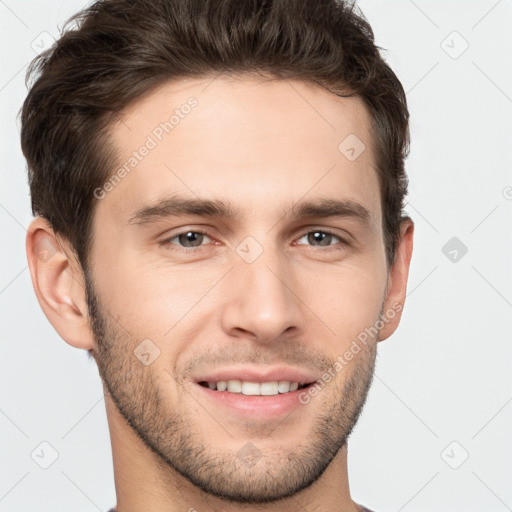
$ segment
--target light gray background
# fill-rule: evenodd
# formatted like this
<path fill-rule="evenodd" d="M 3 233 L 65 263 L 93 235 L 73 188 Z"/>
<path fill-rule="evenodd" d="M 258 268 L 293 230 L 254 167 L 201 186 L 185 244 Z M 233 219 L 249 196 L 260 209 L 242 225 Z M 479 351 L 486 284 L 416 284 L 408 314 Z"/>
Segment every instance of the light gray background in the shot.
<path fill-rule="evenodd" d="M 350 482 L 353 498 L 379 512 L 447 511 L 484 512 L 512 510 L 512 350 L 510 341 L 512 304 L 512 239 L 510 235 L 512 204 L 512 69 L 512 0 L 488 1 L 400 1 L 366 0 L 358 3 L 374 28 L 376 39 L 407 90 L 411 115 L 412 146 L 407 168 L 411 180 L 407 211 L 416 222 L 415 246 L 405 312 L 400 328 L 393 337 L 380 345 L 375 381 L 364 412 L 349 443 Z M 25 230 L 32 217 L 16 116 L 26 94 L 24 75 L 28 61 L 55 36 L 68 16 L 86 4 L 82 2 L 0 0 L 1 72 L 0 76 L 1 132 L 0 209 L 1 249 L 0 286 L 1 341 L 0 359 L 0 512 L 51 510 L 57 512 L 106 510 L 115 503 L 112 461 L 101 384 L 95 364 L 88 361 L 85 352 L 73 349 L 60 339 L 42 313 L 33 292 L 24 249 Z M 469 251 L 454 262 L 453 247 L 441 250 L 455 236 Z M 48 442 L 59 456 L 47 470 L 39 466 L 52 462 L 52 449 L 41 442 Z"/>

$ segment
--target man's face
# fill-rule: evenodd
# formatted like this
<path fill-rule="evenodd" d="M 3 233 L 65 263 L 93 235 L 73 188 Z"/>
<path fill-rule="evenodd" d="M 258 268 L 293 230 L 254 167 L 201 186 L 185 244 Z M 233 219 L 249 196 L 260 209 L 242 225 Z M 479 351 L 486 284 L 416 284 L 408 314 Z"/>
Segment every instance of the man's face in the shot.
<path fill-rule="evenodd" d="M 264 81 L 220 76 L 216 79 L 196 79 L 167 84 L 128 108 L 111 130 L 120 165 L 129 164 L 98 201 L 94 224 L 89 305 L 96 345 L 94 353 L 103 380 L 121 415 L 162 462 L 205 491 L 234 501 L 255 503 L 275 500 L 308 487 L 321 475 L 346 441 L 364 402 L 374 372 L 376 329 L 350 361 L 343 357 L 359 334 L 376 325 L 382 312 L 388 280 L 382 229 L 381 200 L 373 153 L 369 116 L 359 98 L 340 98 L 319 87 L 296 81 Z M 189 214 L 158 206 L 176 198 L 221 202 L 230 216 L 204 209 Z M 303 202 L 332 207 L 338 201 L 339 216 L 299 210 Z M 315 380 L 321 383 L 316 393 L 309 393 Z M 177 111 L 171 130 L 165 123 Z M 242 381 L 243 392 L 238 394 L 236 381 Z M 331 380 L 322 376 L 330 370 Z"/>

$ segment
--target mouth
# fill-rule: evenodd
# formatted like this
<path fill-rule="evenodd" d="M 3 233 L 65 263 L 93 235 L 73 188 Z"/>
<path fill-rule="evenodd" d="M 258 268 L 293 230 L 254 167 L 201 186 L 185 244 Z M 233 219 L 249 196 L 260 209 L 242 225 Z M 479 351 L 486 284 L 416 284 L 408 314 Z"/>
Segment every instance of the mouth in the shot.
<path fill-rule="evenodd" d="M 273 396 L 281 394 L 285 394 L 306 388 L 314 384 L 314 382 L 303 383 L 287 381 L 280 381 L 258 382 L 235 380 L 228 380 L 226 381 L 200 381 L 198 384 L 213 391 L 224 392 L 236 394 L 242 394 L 248 396 Z"/>
<path fill-rule="evenodd" d="M 315 382 L 279 381 L 269 381 L 259 382 L 231 379 L 224 381 L 202 380 L 195 383 L 195 387 L 199 398 L 208 401 L 214 405 L 214 410 L 233 418 L 265 422 L 285 417 L 295 409 L 301 408 L 306 411 L 301 400 L 301 394 L 307 393 L 306 389 L 315 384 Z"/>
<path fill-rule="evenodd" d="M 215 412 L 221 412 L 231 418 L 244 419 L 263 422 L 283 417 L 289 414 L 294 410 L 303 406 L 301 398 L 305 390 L 319 381 L 320 375 L 307 369 L 283 365 L 268 367 L 259 367 L 246 365 L 214 369 L 208 370 L 192 378 L 193 388 L 199 400 L 213 404 Z"/>

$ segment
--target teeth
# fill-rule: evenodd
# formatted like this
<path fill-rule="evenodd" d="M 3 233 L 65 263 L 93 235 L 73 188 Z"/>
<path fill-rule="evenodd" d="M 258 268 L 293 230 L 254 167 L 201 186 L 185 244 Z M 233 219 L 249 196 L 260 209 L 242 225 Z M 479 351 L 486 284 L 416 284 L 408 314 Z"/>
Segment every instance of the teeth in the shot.
<path fill-rule="evenodd" d="M 260 394 L 263 395 L 277 395 L 279 391 L 278 387 L 278 383 L 279 382 L 275 381 L 274 382 L 270 382 L 262 383 L 260 386 Z"/>
<path fill-rule="evenodd" d="M 220 391 L 227 391 L 231 393 L 240 393 L 249 396 L 256 396 L 260 395 L 265 396 L 269 396 L 286 393 L 292 391 L 296 391 L 299 387 L 299 382 L 279 381 L 275 381 L 260 383 L 247 381 L 233 380 L 228 381 L 208 382 L 207 384 L 209 389 Z"/>
<path fill-rule="evenodd" d="M 279 393 L 285 393 L 290 391 L 290 384 L 292 383 L 285 381 L 279 381 L 278 384 L 278 389 Z"/>
<path fill-rule="evenodd" d="M 228 392 L 237 393 L 241 393 L 242 389 L 242 382 L 239 380 L 230 380 L 228 381 L 227 382 L 227 390 Z"/>
<path fill-rule="evenodd" d="M 241 390 L 242 394 L 247 395 L 259 395 L 261 394 L 260 390 L 262 386 L 258 383 L 250 382 L 245 381 L 241 383 Z M 229 392 L 229 387 L 228 390 Z"/>

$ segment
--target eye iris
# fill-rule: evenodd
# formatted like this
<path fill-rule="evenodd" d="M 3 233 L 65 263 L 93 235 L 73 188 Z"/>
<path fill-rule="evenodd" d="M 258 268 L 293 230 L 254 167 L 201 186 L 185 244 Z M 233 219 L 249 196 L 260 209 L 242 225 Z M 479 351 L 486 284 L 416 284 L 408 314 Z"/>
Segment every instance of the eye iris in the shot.
<path fill-rule="evenodd" d="M 308 236 L 308 242 L 312 243 L 313 242 L 320 242 L 321 247 L 322 246 L 326 246 L 330 245 L 330 238 L 328 238 L 333 236 L 329 234 L 321 232 L 311 232 Z M 326 241 L 327 239 L 327 243 L 325 243 Z"/>
<path fill-rule="evenodd" d="M 202 245 L 203 239 L 205 235 L 202 233 L 191 231 L 177 235 L 180 244 L 186 247 L 197 247 Z M 329 233 L 319 231 L 315 231 L 307 234 L 307 238 L 309 243 L 316 244 L 320 246 L 329 246 L 333 235 Z"/>
<path fill-rule="evenodd" d="M 180 244 L 184 245 L 188 247 L 196 247 L 201 245 L 203 235 L 202 233 L 192 232 L 188 232 L 186 233 L 180 234 L 178 237 Z M 190 242 L 192 242 L 192 245 L 186 245 Z"/>

